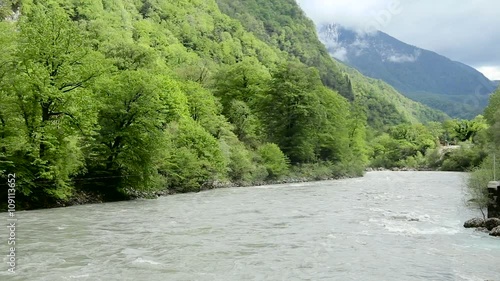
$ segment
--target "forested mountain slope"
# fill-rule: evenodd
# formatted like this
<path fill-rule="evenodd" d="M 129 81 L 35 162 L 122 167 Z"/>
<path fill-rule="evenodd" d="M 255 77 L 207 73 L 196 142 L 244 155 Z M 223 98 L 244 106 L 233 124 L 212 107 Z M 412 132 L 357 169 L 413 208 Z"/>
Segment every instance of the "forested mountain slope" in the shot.
<path fill-rule="evenodd" d="M 16 173 L 19 199 L 28 208 L 68 203 L 77 195 L 106 200 L 120 199 L 144 191 L 167 190 L 171 192 L 197 191 L 224 183 L 247 184 L 277 180 L 287 177 L 317 179 L 361 174 L 369 156 L 366 140 L 367 119 L 378 131 L 389 125 L 429 117 L 410 112 L 406 105 L 395 105 L 397 93 L 382 87 L 360 86 L 367 81 L 354 73 L 354 85 L 317 39 L 313 26 L 293 1 L 275 1 L 269 8 L 273 16 L 299 25 L 285 35 L 281 33 L 281 23 L 268 18 L 269 22 L 256 21 L 264 27 L 265 33 L 254 33 L 239 21 L 221 12 L 215 0 L 187 0 L 175 1 L 153 0 L 14 0 L 2 2 L 1 10 L 3 19 L 0 23 L 0 148 L 0 176 L 5 183 L 9 174 Z M 2 191 L 6 194 L 8 185 L 2 185 Z"/>
<path fill-rule="evenodd" d="M 342 64 L 341 69 L 348 74 L 352 82 L 354 92 L 357 93 L 370 114 L 368 114 L 368 123 L 374 128 L 382 128 L 388 125 L 396 125 L 406 122 L 417 123 L 421 122 L 424 123 L 432 121 L 442 121 L 449 118 L 446 114 L 431 108 L 427 106 L 407 98 L 401 94 L 391 86 L 383 81 L 363 76 L 360 72 L 353 68 Z"/>
<path fill-rule="evenodd" d="M 262 40 L 286 52 L 292 57 L 297 58 L 302 62 L 319 70 L 323 81 L 325 85 L 338 90 L 346 96 L 359 95 L 361 102 L 367 109 L 370 124 L 376 128 L 381 128 L 385 125 L 392 125 L 407 121 L 413 122 L 417 121 L 424 122 L 443 119 L 447 116 L 441 112 L 416 103 L 405 97 L 383 82 L 376 82 L 380 85 L 373 87 L 374 81 L 347 69 L 343 64 L 336 61 L 331 58 L 326 48 L 318 39 L 314 23 L 308 19 L 294 0 L 271 1 L 259 0 L 216 0 L 222 11 L 241 22 L 247 30 L 253 33 Z M 345 75 L 346 71 L 356 76 L 355 81 L 350 81 L 354 78 Z M 345 76 L 346 86 L 343 82 Z"/>
<path fill-rule="evenodd" d="M 369 34 L 359 34 L 355 31 L 348 29 L 336 24 L 326 24 L 318 27 L 321 41 L 325 44 L 332 55 L 357 69 L 366 76 L 385 81 L 410 98 L 445 112 L 453 117 L 467 118 L 471 119 L 482 112 L 488 101 L 488 97 L 495 89 L 495 84 L 477 70 L 465 64 L 451 60 L 434 52 L 406 44 L 387 34 L 379 31 Z"/>
<path fill-rule="evenodd" d="M 0 176 L 5 183 L 9 174 L 16 174 L 19 206 L 28 208 L 66 204 L 77 194 L 111 200 L 123 198 L 138 191 L 167 189 L 171 192 L 197 191 L 227 182 L 239 184 L 257 183 L 292 176 L 304 178 L 322 178 L 360 174 L 367 159 L 365 139 L 366 117 L 364 111 L 333 90 L 347 81 L 337 69 L 341 81 L 332 80 L 326 88 L 317 69 L 290 58 L 288 53 L 270 45 L 244 29 L 240 22 L 221 13 L 215 1 L 197 0 L 170 1 L 156 0 L 52 0 L 46 1 L 20 1 L 2 2 L 3 19 L 0 23 L 0 100 Z M 1 190 L 6 193 L 9 186 L 4 184 Z"/>

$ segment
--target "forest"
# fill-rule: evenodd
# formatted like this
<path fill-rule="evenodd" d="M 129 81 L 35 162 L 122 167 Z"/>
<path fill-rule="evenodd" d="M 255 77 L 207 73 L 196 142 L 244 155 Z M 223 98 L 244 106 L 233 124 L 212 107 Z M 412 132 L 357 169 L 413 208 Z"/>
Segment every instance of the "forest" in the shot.
<path fill-rule="evenodd" d="M 485 114 L 472 120 L 452 120 L 444 114 L 407 99 L 383 82 L 367 78 L 332 59 L 316 37 L 314 26 L 293 0 L 272 1 L 227 1 L 183 0 L 177 1 L 145 0 L 12 0 L 0 2 L 0 141 L 0 176 L 2 193 L 7 194 L 9 174 L 15 174 L 18 206 L 26 209 L 90 202 L 121 200 L 144 194 L 191 192 L 222 186 L 247 185 L 294 180 L 315 180 L 359 176 L 369 167 L 457 170 L 470 170 L 481 165 L 495 147 L 499 148 L 500 116 L 500 91 L 493 95 Z M 443 152 L 443 146 L 451 144 L 461 148 Z"/>

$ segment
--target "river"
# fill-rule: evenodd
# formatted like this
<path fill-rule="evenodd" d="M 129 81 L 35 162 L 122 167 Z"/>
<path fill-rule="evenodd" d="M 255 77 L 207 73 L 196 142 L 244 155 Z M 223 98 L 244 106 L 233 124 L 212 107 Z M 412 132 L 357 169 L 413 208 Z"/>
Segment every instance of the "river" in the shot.
<path fill-rule="evenodd" d="M 500 280 L 500 239 L 462 227 L 464 221 L 480 214 L 464 208 L 463 189 L 465 174 L 436 172 L 369 172 L 364 178 L 297 184 L 224 189 L 165 197 L 154 200 L 142 200 L 44 210 L 18 212 L 16 275 L 7 274 L 6 258 L 0 280 L 101 280 L 105 281 L 149 280 L 362 280 Z"/>

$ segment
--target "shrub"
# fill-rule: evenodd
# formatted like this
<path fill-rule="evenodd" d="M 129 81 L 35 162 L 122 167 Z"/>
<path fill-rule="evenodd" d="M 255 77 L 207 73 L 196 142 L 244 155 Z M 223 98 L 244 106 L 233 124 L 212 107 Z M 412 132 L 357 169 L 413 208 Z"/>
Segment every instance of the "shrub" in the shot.
<path fill-rule="evenodd" d="M 261 162 L 266 169 L 268 174 L 268 178 L 273 179 L 277 179 L 287 174 L 289 170 L 289 162 L 287 158 L 277 145 L 273 143 L 268 143 L 263 145 L 258 148 L 258 153 L 261 159 Z"/>

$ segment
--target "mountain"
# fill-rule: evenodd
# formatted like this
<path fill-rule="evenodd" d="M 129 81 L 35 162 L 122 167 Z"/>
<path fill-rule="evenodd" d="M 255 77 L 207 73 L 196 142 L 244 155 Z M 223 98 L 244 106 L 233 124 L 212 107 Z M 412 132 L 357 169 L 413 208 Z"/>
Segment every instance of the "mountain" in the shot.
<path fill-rule="evenodd" d="M 318 38 L 313 22 L 307 18 L 294 0 L 265 1 L 261 0 L 232 1 L 218 0 L 105 0 L 85 1 L 63 0 L 0 0 L 0 144 L 0 181 L 6 182 L 10 171 L 16 171 L 19 199 L 24 208 L 57 205 L 82 196 L 115 200 L 135 196 L 140 192 L 170 191 L 177 192 L 199 191 L 219 183 L 247 184 L 264 182 L 292 176 L 318 179 L 361 174 L 370 157 L 366 134 L 385 132 L 393 125 L 444 119 L 445 115 L 408 99 L 380 80 L 369 79 L 333 59 Z M 7 197 L 6 188 L 0 194 Z"/>
<path fill-rule="evenodd" d="M 495 84 L 475 69 L 462 63 L 451 60 L 436 53 L 404 43 L 385 33 L 378 31 L 371 34 L 361 34 L 336 24 L 327 24 L 319 27 L 318 31 L 320 39 L 326 46 L 330 54 L 337 59 L 359 70 L 364 75 L 385 81 L 410 98 L 445 112 L 453 117 L 472 118 L 483 110 L 487 103 L 489 94 L 495 90 Z"/>
<path fill-rule="evenodd" d="M 318 69 L 325 85 L 337 90 L 344 96 L 351 96 L 349 88 L 353 88 L 354 95 L 358 97 L 367 111 L 369 123 L 374 129 L 379 129 L 404 122 L 418 122 L 437 121 L 448 118 L 443 112 L 416 103 L 403 96 L 386 83 L 370 79 L 347 67 L 343 64 L 331 58 L 328 51 L 318 38 L 315 25 L 304 13 L 294 0 L 269 1 L 265 0 L 216 0 L 222 12 L 235 19 L 239 20 L 246 30 L 257 36 L 262 41 L 285 52 L 292 58 L 298 59 L 305 64 Z"/>
<path fill-rule="evenodd" d="M 497 87 L 500 86 L 500 80 L 494 80 L 493 82 Z"/>

